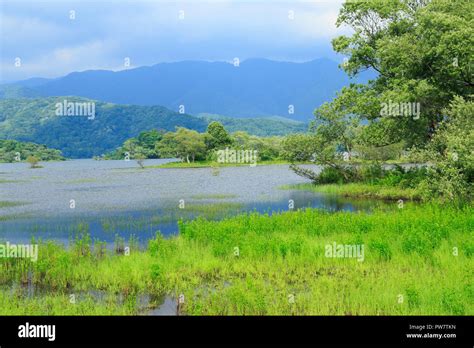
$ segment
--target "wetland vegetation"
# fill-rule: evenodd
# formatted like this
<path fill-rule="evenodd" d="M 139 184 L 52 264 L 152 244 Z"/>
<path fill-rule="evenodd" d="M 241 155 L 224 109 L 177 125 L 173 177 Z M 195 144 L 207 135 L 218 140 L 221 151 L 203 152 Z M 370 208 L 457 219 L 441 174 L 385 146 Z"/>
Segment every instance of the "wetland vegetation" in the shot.
<path fill-rule="evenodd" d="M 41 243 L 37 263 L 21 259 L 1 259 L 0 281 L 3 286 L 17 284 L 0 290 L 0 304 L 3 314 L 144 314 L 138 298 L 145 294 L 161 300 L 166 295 L 175 299 L 184 294 L 181 314 L 197 315 L 266 315 L 270 314 L 295 315 L 402 315 L 465 315 L 473 312 L 474 292 L 472 277 L 474 246 L 471 234 L 474 226 L 473 206 L 458 208 L 433 204 L 415 205 L 407 204 L 404 208 L 389 212 L 376 210 L 372 214 L 344 212 L 332 213 L 311 209 L 269 215 L 254 213 L 245 214 L 217 221 L 201 219 L 179 223 L 179 235 L 166 239 L 159 234 L 142 250 L 132 242 L 129 256 L 121 250 L 108 250 L 100 243 L 94 243 L 86 236 L 75 241 L 69 249 L 50 241 Z M 348 258 L 329 258 L 325 256 L 325 246 L 334 242 L 365 245 L 364 262 Z M 42 295 L 27 297 L 21 295 L 28 287 L 50 290 Z M 109 295 L 99 298 L 87 294 L 92 289 Z M 75 295 L 75 303 L 70 303 L 71 295 Z M 162 303 L 152 303 L 148 306 L 158 306 Z"/>
<path fill-rule="evenodd" d="M 43 106 L 38 113 L 35 105 L 50 105 L 60 97 L 33 100 L 6 100 L 0 103 L 0 112 L 24 106 L 24 112 L 14 112 L 0 131 L 13 136 L 38 128 L 50 146 L 63 144 L 62 150 L 80 157 L 95 155 L 98 161 L 86 160 L 41 163 L 43 167 L 32 171 L 22 163 L 1 164 L 0 239 L 6 245 L 11 242 L 39 244 L 37 261 L 12 257 L 0 257 L 0 314 L 77 315 L 144 314 L 163 313 L 165 303 L 173 307 L 166 314 L 195 315 L 474 315 L 474 209 L 472 201 L 474 190 L 474 113 L 472 67 L 474 29 L 472 25 L 473 1 L 400 1 L 346 2 L 341 8 L 337 23 L 351 28 L 354 34 L 333 39 L 334 51 L 348 58 L 341 68 L 352 77 L 366 70 L 377 71 L 375 79 L 346 86 L 333 99 L 317 107 L 308 131 L 282 136 L 255 136 L 242 131 L 228 132 L 218 118 L 210 121 L 185 116 L 161 107 L 120 106 L 98 102 L 97 124 L 82 119 L 72 134 L 75 120 L 44 117 L 52 112 Z M 17 162 L 27 157 L 34 168 L 39 160 L 62 159 L 60 152 L 34 144 L 0 139 L 0 161 Z M 237 160 L 236 152 L 258 154 L 258 161 Z M 219 160 L 219 151 L 226 151 L 225 163 Z M 10 123 L 26 125 L 11 130 Z M 67 142 L 57 134 L 70 134 Z M 35 181 L 33 173 L 43 175 Z"/>

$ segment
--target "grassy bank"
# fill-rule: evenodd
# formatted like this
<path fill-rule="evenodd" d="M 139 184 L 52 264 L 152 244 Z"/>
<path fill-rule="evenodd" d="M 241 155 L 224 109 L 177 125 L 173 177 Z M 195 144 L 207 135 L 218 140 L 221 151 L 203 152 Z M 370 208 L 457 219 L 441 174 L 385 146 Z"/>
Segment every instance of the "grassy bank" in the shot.
<path fill-rule="evenodd" d="M 129 256 L 104 251 L 102 244 L 91 245 L 90 240 L 79 240 L 68 250 L 51 242 L 40 245 L 37 263 L 19 259 L 0 259 L 0 283 L 9 287 L 13 284 L 34 284 L 37 289 L 51 289 L 45 296 L 22 297 L 20 285 L 14 290 L 0 290 L 0 314 L 135 314 L 141 312 L 136 305 L 137 295 L 146 293 L 157 297 L 168 294 L 176 298 L 181 294 L 185 295 L 182 313 L 192 315 L 249 314 L 382 315 L 442 315 L 474 315 L 473 254 L 474 210 L 472 206 L 461 208 L 447 206 L 406 204 L 403 209 L 390 212 L 377 211 L 370 214 L 341 212 L 331 214 L 311 209 L 268 216 L 257 214 L 243 215 L 216 222 L 199 219 L 179 224 L 181 235 L 166 240 L 160 237 L 150 241 L 147 250 L 140 251 L 132 248 Z M 325 256 L 325 245 L 339 244 L 364 245 L 364 258 L 359 261 L 355 258 L 330 258 Z M 75 304 L 70 304 L 69 295 L 92 291 L 105 293 L 109 296 L 101 300 L 88 296 L 78 297 Z"/>
<path fill-rule="evenodd" d="M 288 185 L 282 186 L 281 189 L 300 190 L 330 194 L 333 194 L 347 197 L 362 198 L 370 198 L 392 200 L 397 200 L 401 199 L 406 200 L 421 200 L 421 195 L 417 190 L 412 188 L 403 188 L 392 186 L 357 183 L 351 183 L 342 185 L 336 184 L 331 184 L 317 185 L 310 183 L 303 183 L 305 184 Z"/>

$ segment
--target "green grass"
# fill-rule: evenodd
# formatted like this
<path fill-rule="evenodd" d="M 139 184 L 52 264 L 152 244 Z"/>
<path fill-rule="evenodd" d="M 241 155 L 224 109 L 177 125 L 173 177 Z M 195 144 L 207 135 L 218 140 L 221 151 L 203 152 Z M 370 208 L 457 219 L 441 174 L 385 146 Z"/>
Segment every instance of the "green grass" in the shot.
<path fill-rule="evenodd" d="M 174 222 L 178 220 L 189 220 L 197 216 L 205 217 L 214 220 L 219 218 L 223 218 L 229 215 L 234 215 L 242 210 L 243 204 L 235 202 L 201 202 L 197 203 L 189 201 L 186 201 L 183 209 L 177 209 L 177 206 L 168 206 L 161 212 L 153 213 L 149 215 L 134 217 L 130 215 L 125 215 L 101 218 L 100 223 L 103 230 L 110 233 L 117 232 L 120 230 L 124 230 L 138 234 L 145 229 L 149 229 L 151 225 Z M 232 195 L 201 195 L 191 197 L 196 200 L 215 199 L 222 199 L 235 197 Z M 75 230 L 81 230 L 77 225 Z"/>
<path fill-rule="evenodd" d="M 0 307 L 3 315 L 97 315 L 128 315 L 136 313 L 134 304 L 129 302 L 127 303 L 119 303 L 117 299 L 113 294 L 109 295 L 105 301 L 99 301 L 91 296 L 82 296 L 81 299 L 74 304 L 71 303 L 70 293 L 66 293 L 48 294 L 40 296 L 30 297 L 25 297 L 17 293 L 13 297 L 10 290 L 3 288 L 0 292 Z"/>
<path fill-rule="evenodd" d="M 16 180 L 0 179 L 0 183 L 13 183 L 20 182 L 22 181 Z"/>
<path fill-rule="evenodd" d="M 188 219 L 195 216 L 201 216 L 211 220 L 213 220 L 224 217 L 231 214 L 234 215 L 235 212 L 243 208 L 243 204 L 235 202 L 219 202 L 217 203 L 208 204 L 196 203 L 185 203 L 184 209 L 178 209 L 177 213 L 180 218 L 184 219 Z M 171 208 L 169 213 L 175 213 L 177 209 Z"/>
<path fill-rule="evenodd" d="M 416 189 L 408 188 L 402 188 L 393 186 L 377 185 L 357 183 L 341 184 L 343 185 L 335 184 L 316 185 L 309 183 L 304 184 L 288 185 L 281 186 L 280 189 L 296 190 L 300 190 L 338 195 L 347 197 L 364 198 L 369 198 L 393 200 L 403 199 L 406 200 L 420 200 L 421 198 L 420 194 Z"/>
<path fill-rule="evenodd" d="M 472 237 L 474 226 L 474 209 L 472 205 L 459 208 L 448 205 L 422 204 L 406 204 L 404 208 L 389 212 L 355 213 L 345 212 L 329 213 L 313 209 L 269 215 L 255 213 L 241 215 L 220 221 L 198 219 L 180 223 L 180 235 L 169 239 L 159 236 L 149 242 L 147 250 L 132 249 L 129 256 L 101 252 L 88 242 L 75 244 L 68 250 L 52 242 L 39 245 L 39 260 L 35 263 L 22 259 L 0 259 L 0 284 L 27 283 L 29 279 L 33 285 L 55 290 L 44 296 L 9 298 L 6 292 L 0 293 L 0 314 L 136 314 L 140 310 L 132 304 L 103 301 L 95 304 L 86 298 L 73 305 L 66 301 L 65 293 L 94 290 L 127 295 L 145 293 L 160 296 L 168 294 L 176 298 L 180 293 L 185 295 L 183 313 L 191 315 L 275 315 L 474 315 L 474 243 Z M 333 243 L 365 245 L 364 262 L 351 258 L 325 258 L 325 245 Z M 294 295 L 294 304 L 287 299 Z M 399 303 L 399 295 L 403 295 L 403 302 Z M 457 257 L 452 249 L 457 248 Z"/>

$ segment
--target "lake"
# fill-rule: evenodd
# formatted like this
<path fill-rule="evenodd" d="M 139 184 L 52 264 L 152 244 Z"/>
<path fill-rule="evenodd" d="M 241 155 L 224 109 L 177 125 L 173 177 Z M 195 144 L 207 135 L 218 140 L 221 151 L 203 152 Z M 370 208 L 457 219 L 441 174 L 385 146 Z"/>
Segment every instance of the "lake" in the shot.
<path fill-rule="evenodd" d="M 297 190 L 280 190 L 280 186 L 309 182 L 293 173 L 287 165 L 227 167 L 219 168 L 218 173 L 209 168 L 152 168 L 140 169 L 135 161 L 98 161 L 86 159 L 61 162 L 41 162 L 43 168 L 31 169 L 27 163 L 14 163 L 0 164 L 0 202 L 10 202 L 0 205 L 0 240 L 16 243 L 30 242 L 32 237 L 57 241 L 67 244 L 76 236 L 87 233 L 93 238 L 110 244 L 122 237 L 127 242 L 131 237 L 142 246 L 159 231 L 166 236 L 178 233 L 178 220 L 201 216 L 211 219 L 220 219 L 240 213 L 253 211 L 270 213 L 289 210 L 292 200 L 295 209 L 310 207 L 333 211 L 345 210 L 350 211 L 368 211 L 385 203 L 368 200 L 356 200 Z M 145 166 L 152 166 L 165 163 L 172 160 L 145 160 Z M 317 171 L 318 166 L 311 166 Z"/>

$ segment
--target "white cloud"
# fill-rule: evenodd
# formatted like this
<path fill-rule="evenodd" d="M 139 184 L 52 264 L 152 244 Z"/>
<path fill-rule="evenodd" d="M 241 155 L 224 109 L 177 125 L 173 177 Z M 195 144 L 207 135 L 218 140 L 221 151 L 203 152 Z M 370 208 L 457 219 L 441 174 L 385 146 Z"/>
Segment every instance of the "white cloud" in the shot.
<path fill-rule="evenodd" d="M 328 49 L 331 38 L 346 31 L 335 26 L 341 0 L 331 1 L 272 1 L 268 0 L 252 1 L 236 0 L 155 1 L 119 2 L 110 0 L 101 2 L 94 1 L 74 2 L 69 1 L 37 3 L 22 1 L 4 4 L 5 12 L 1 17 L 2 41 L 2 67 L 3 79 L 11 80 L 35 76 L 59 76 L 69 72 L 97 68 L 112 69 L 121 67 L 124 57 L 131 57 L 134 65 L 149 65 L 164 61 L 172 61 L 188 59 L 229 60 L 236 56 L 245 59 L 249 57 L 277 58 L 285 60 L 302 60 L 314 58 L 320 51 Z M 24 62 L 22 69 L 14 68 L 12 60 L 20 55 Z M 76 10 L 76 20 L 72 21 L 68 18 L 70 8 Z M 184 20 L 179 19 L 179 10 L 184 10 Z M 289 11 L 294 11 L 294 20 L 289 19 Z"/>

